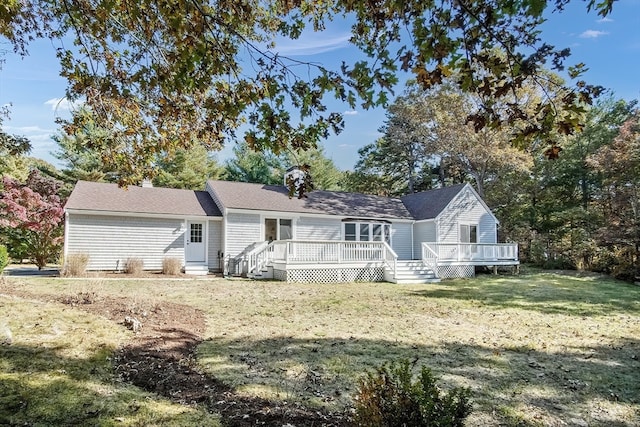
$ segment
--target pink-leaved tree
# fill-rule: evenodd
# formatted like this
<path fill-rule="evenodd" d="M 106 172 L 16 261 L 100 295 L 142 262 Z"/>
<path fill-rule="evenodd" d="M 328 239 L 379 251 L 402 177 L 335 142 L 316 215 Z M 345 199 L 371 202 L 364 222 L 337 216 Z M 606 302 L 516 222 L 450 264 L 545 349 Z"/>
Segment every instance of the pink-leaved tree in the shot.
<path fill-rule="evenodd" d="M 33 261 L 40 270 L 47 262 L 57 256 L 63 243 L 63 220 L 64 216 L 63 203 L 58 193 L 61 185 L 58 181 L 42 175 L 39 171 L 34 169 L 30 172 L 25 184 L 8 176 L 3 176 L 3 188 L 0 194 L 0 227 L 10 232 L 13 242 L 23 247 L 25 255 Z M 10 247 L 12 242 L 8 242 Z"/>

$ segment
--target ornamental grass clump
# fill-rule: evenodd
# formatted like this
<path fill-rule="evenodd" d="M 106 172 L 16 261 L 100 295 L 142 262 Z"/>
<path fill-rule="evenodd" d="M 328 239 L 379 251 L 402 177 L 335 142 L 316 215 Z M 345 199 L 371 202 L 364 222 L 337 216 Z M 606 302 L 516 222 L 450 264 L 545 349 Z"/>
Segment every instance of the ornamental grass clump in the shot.
<path fill-rule="evenodd" d="M 470 392 L 467 388 L 455 388 L 447 392 L 442 392 L 436 383 L 436 379 L 428 368 L 422 367 L 420 374 L 414 382 L 409 361 L 403 361 L 395 364 L 385 364 L 378 368 L 375 373 L 369 373 L 360 382 L 356 397 L 354 421 L 357 426 L 378 427 L 392 427 L 396 426 L 419 427 L 462 427 L 464 420 L 471 413 Z"/>
<path fill-rule="evenodd" d="M 140 258 L 132 257 L 126 259 L 124 267 L 124 271 L 125 273 L 137 276 L 142 274 L 144 267 L 144 261 Z"/>
<path fill-rule="evenodd" d="M 61 275 L 64 277 L 83 277 L 86 275 L 86 271 L 89 260 L 89 255 L 85 253 L 76 253 L 67 255 Z"/>
<path fill-rule="evenodd" d="M 178 258 L 167 257 L 163 259 L 162 271 L 164 275 L 176 275 L 180 274 L 182 267 L 182 261 Z"/>

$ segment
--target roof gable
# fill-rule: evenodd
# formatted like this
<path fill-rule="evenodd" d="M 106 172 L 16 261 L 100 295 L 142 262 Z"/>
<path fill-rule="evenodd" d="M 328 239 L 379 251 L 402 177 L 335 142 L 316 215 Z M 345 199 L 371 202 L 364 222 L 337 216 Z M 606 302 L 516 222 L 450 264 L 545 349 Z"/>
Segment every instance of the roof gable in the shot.
<path fill-rule="evenodd" d="M 221 208 L 302 213 L 331 215 L 351 217 L 401 219 L 413 219 L 413 218 L 400 199 L 354 193 L 317 190 L 307 193 L 307 197 L 302 199 L 290 198 L 288 191 L 284 186 L 213 180 L 209 180 L 207 185 L 221 204 Z"/>
<path fill-rule="evenodd" d="M 134 186 L 122 188 L 115 184 L 83 181 L 78 181 L 66 204 L 64 209 L 79 210 L 130 213 L 159 214 L 194 216 L 221 216 L 221 213 L 207 192 L 177 189 L 150 187 L 145 188 Z"/>
<path fill-rule="evenodd" d="M 420 220 L 435 219 L 468 184 L 459 184 L 450 186 L 407 195 L 401 197 L 402 201 L 415 220 Z"/>

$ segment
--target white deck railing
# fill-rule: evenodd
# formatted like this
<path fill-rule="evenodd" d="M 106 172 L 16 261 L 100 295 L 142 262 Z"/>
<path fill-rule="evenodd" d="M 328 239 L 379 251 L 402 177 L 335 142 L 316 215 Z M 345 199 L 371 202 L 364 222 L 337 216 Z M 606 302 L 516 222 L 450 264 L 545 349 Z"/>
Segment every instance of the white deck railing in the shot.
<path fill-rule="evenodd" d="M 423 261 L 428 262 L 470 261 L 483 262 L 493 262 L 518 261 L 518 245 L 515 243 L 496 243 L 492 244 L 476 243 L 422 243 L 422 255 Z"/>
<path fill-rule="evenodd" d="M 274 262 L 283 262 L 289 264 L 303 264 L 307 263 L 318 264 L 326 264 L 330 263 L 341 264 L 349 263 L 356 264 L 375 262 L 385 263 L 395 275 L 397 255 L 386 242 L 324 241 L 304 241 L 282 240 L 272 242 L 265 246 L 253 251 L 248 254 L 248 269 L 249 273 L 257 271 Z"/>

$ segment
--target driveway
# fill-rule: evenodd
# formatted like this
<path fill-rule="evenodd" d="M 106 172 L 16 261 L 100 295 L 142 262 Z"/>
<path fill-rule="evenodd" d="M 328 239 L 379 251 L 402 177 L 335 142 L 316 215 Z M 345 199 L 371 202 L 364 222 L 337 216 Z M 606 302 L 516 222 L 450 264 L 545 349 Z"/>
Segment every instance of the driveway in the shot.
<path fill-rule="evenodd" d="M 45 267 L 40 271 L 34 264 L 10 264 L 4 269 L 3 276 L 11 276 L 26 277 L 30 276 L 45 277 L 59 277 L 59 271 L 57 266 Z"/>

